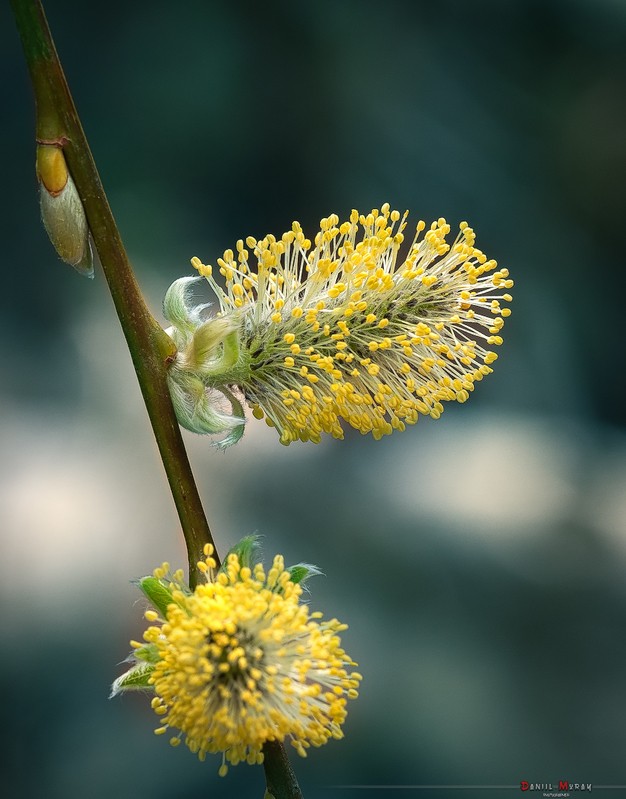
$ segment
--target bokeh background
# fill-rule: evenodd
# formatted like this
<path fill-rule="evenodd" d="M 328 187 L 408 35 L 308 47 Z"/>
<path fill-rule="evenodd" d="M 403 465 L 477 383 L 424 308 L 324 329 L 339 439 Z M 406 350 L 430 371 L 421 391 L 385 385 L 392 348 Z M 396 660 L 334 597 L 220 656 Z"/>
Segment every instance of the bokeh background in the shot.
<path fill-rule="evenodd" d="M 210 521 L 222 550 L 250 531 L 264 535 L 266 554 L 317 563 L 327 574 L 312 585 L 313 605 L 350 623 L 344 642 L 365 675 L 361 700 L 351 705 L 345 737 L 295 764 L 307 797 L 459 796 L 459 790 L 357 788 L 366 785 L 516 785 L 521 781 L 626 784 L 626 417 L 623 345 L 626 191 L 626 2 L 622 0 L 281 1 L 84 3 L 49 0 L 46 12 L 135 271 L 155 313 L 170 282 L 190 272 L 190 256 L 212 261 L 241 236 L 283 232 L 297 218 L 312 232 L 321 216 L 390 204 L 420 219 L 470 220 L 482 249 L 508 267 L 516 281 L 512 314 L 494 373 L 464 405 L 378 443 L 350 432 L 345 441 L 281 448 L 274 433 L 253 419 L 241 444 L 221 455 L 203 438 L 186 437 Z M 87 281 L 58 261 L 40 224 L 34 170 L 32 97 L 17 37 L 7 3 L 0 10 L 0 102 L 3 131 L 1 237 L 3 366 L 0 379 L 0 596 L 2 603 L 2 783 L 7 797 L 152 799 L 262 795 L 262 770 L 239 767 L 220 781 L 217 758 L 200 765 L 185 749 L 173 750 L 151 733 L 155 721 L 145 699 L 135 695 L 107 702 L 108 686 L 142 627 L 142 605 L 130 582 L 164 560 L 185 564 L 183 543 L 131 365 L 103 278 Z M 512 795 L 513 788 L 462 791 L 464 797 Z"/>

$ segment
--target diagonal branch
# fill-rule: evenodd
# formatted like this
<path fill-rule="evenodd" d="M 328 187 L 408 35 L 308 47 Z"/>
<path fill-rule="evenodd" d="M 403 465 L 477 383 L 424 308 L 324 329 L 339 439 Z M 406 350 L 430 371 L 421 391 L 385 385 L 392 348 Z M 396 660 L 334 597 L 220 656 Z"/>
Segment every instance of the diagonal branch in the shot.
<path fill-rule="evenodd" d="M 37 110 L 36 139 L 61 147 L 84 207 L 91 233 L 130 352 L 179 517 L 188 552 L 190 585 L 194 587 L 198 576 L 196 564 L 202 558 L 204 543 L 214 543 L 197 488 L 167 387 L 167 365 L 175 350 L 173 343 L 148 310 L 135 278 L 107 199 L 58 57 L 40 0 L 11 0 L 34 91 Z M 268 790 L 276 799 L 303 799 L 282 742 L 268 742 L 264 747 L 264 765 Z M 214 557 L 219 561 L 214 545 Z"/>
<path fill-rule="evenodd" d="M 34 90 L 37 110 L 36 135 L 38 141 L 59 143 L 82 201 L 93 239 L 130 352 L 178 513 L 189 556 L 190 582 L 196 582 L 196 562 L 201 559 L 204 544 L 213 540 L 193 476 L 166 383 L 167 361 L 175 352 L 173 343 L 150 313 L 137 284 L 85 136 L 52 39 L 41 3 L 36 0 L 11 0 Z"/>

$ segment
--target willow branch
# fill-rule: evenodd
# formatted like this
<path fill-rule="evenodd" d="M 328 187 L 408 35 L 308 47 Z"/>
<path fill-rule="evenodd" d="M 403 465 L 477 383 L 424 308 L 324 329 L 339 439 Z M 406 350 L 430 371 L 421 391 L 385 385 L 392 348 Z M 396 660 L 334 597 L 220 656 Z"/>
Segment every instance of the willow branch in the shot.
<path fill-rule="evenodd" d="M 41 2 L 37 0 L 11 0 L 34 91 L 37 111 L 36 124 L 36 140 L 61 147 L 83 204 L 91 233 L 129 349 L 179 517 L 188 553 L 190 586 L 194 586 L 198 577 L 196 563 L 202 558 L 204 545 L 210 542 L 214 547 L 214 556 L 219 564 L 219 559 L 194 478 L 167 387 L 167 366 L 175 351 L 173 343 L 148 310 L 135 278 L 107 199 L 56 51 Z M 277 799 L 301 799 L 302 795 L 282 743 L 268 742 L 264 747 L 264 765 L 268 790 Z"/>
<path fill-rule="evenodd" d="M 11 0 L 34 91 L 37 110 L 36 137 L 39 142 L 58 143 L 62 148 L 71 174 L 83 204 L 93 239 L 130 352 L 179 517 L 188 552 L 190 582 L 197 580 L 196 564 L 202 557 L 203 545 L 213 541 L 173 408 L 166 382 L 167 364 L 175 351 L 173 343 L 150 313 L 137 284 L 107 199 L 58 57 L 41 3 L 36 0 Z"/>
<path fill-rule="evenodd" d="M 298 784 L 296 776 L 292 768 L 283 744 L 276 741 L 267 741 L 263 747 L 264 760 L 263 762 L 265 773 L 267 789 L 267 794 L 275 799 L 302 799 L 302 794 Z"/>

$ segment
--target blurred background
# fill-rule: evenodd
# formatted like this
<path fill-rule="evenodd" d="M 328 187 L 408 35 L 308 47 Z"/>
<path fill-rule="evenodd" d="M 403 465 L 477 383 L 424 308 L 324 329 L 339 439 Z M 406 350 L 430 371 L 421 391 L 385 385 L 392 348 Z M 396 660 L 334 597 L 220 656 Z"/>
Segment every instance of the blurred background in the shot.
<path fill-rule="evenodd" d="M 189 273 L 192 255 L 211 263 L 239 238 L 284 232 L 295 218 L 313 233 L 321 216 L 390 204 L 419 218 L 471 222 L 481 247 L 515 277 L 513 312 L 494 372 L 465 404 L 378 443 L 349 431 L 344 442 L 281 447 L 274 432 L 252 419 L 242 442 L 221 455 L 204 438 L 186 437 L 212 528 L 222 551 L 250 531 L 264 535 L 266 554 L 317 563 L 326 574 L 312 583 L 312 605 L 351 624 L 344 643 L 365 676 L 361 699 L 351 705 L 343 742 L 334 742 L 295 764 L 306 797 L 460 796 L 459 790 L 360 788 L 355 786 L 441 785 L 516 786 L 521 781 L 626 784 L 626 421 L 623 325 L 626 158 L 626 2 L 622 0 L 464 0 L 260 2 L 249 0 L 79 4 L 48 0 L 47 15 L 108 195 L 141 285 L 156 315 L 169 283 Z M 2 282 L 0 309 L 5 342 L 0 389 L 0 598 L 2 602 L 3 778 L 6 796 L 72 799 L 262 796 L 263 770 L 238 767 L 219 780 L 217 757 L 204 763 L 152 735 L 155 719 L 143 696 L 107 700 L 108 687 L 144 625 L 138 594 L 130 583 L 163 560 L 185 564 L 183 542 L 127 351 L 100 271 L 91 282 L 58 261 L 40 223 L 34 168 L 32 95 L 8 3 L 0 9 L 0 105 L 3 109 Z M 510 795 L 512 788 L 463 790 L 463 797 Z"/>

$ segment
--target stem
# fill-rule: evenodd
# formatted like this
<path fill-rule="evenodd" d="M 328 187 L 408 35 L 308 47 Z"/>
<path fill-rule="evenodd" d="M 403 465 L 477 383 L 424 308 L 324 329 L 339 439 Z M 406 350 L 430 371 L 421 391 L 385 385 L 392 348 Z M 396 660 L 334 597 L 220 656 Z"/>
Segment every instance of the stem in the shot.
<path fill-rule="evenodd" d="M 268 793 L 276 799 L 302 799 L 302 794 L 299 787 L 296 776 L 292 768 L 283 744 L 276 741 L 268 741 L 263 745 L 264 762 L 263 762 Z"/>
<path fill-rule="evenodd" d="M 175 353 L 174 344 L 150 313 L 141 294 L 120 236 L 61 66 L 40 0 L 10 0 L 34 90 L 37 111 L 36 124 L 36 139 L 56 143 L 61 146 L 84 207 L 91 233 L 129 349 L 179 517 L 188 553 L 190 587 L 194 587 L 199 576 L 196 564 L 202 558 L 204 545 L 210 542 L 214 547 L 214 556 L 219 566 L 219 558 L 195 482 L 167 386 L 167 369 L 169 360 Z M 267 742 L 263 748 L 267 789 L 278 799 L 301 799 L 302 795 L 282 742 Z"/>
<path fill-rule="evenodd" d="M 39 140 L 61 142 L 66 160 L 84 207 L 93 239 L 130 352 L 179 517 L 188 552 L 190 584 L 197 581 L 196 562 L 202 558 L 205 543 L 214 543 L 193 476 L 166 382 L 168 360 L 175 352 L 174 344 L 150 313 L 137 284 L 103 188 L 55 48 L 41 4 L 38 0 L 11 0 L 35 94 L 37 113 L 37 136 Z"/>

